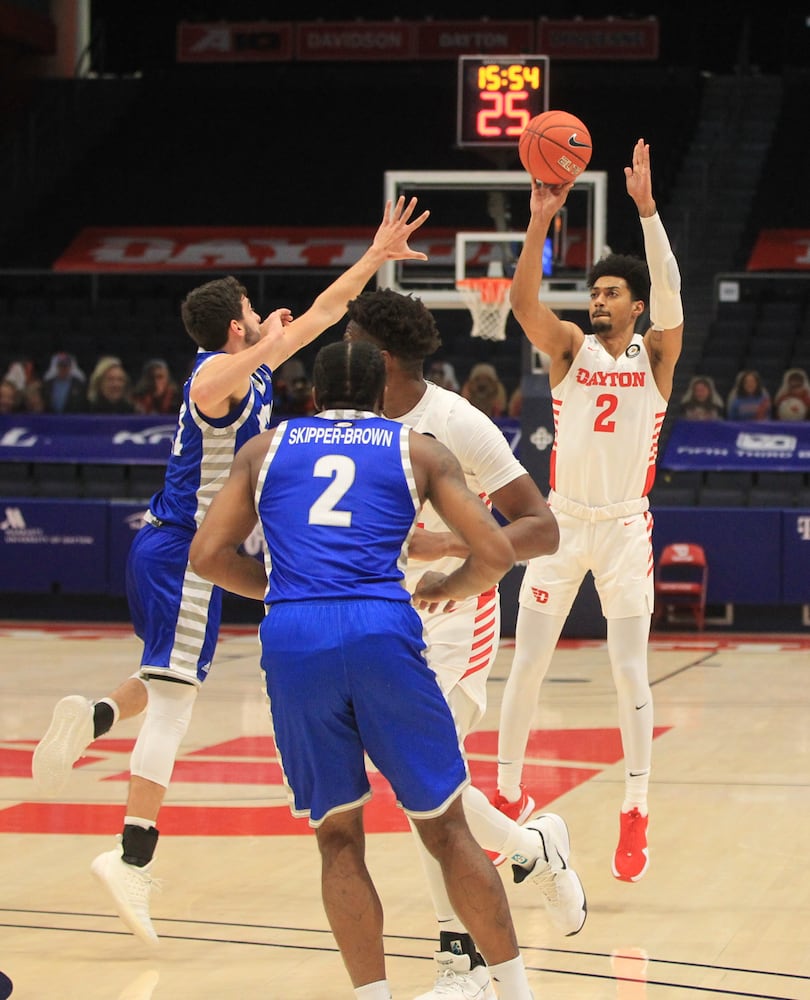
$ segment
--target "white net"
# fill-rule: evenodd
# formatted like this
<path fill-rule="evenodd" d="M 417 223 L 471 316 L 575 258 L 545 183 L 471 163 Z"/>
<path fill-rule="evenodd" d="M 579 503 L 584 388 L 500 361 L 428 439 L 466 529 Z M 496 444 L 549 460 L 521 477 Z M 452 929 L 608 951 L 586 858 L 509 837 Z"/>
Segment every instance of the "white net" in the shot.
<path fill-rule="evenodd" d="M 510 311 L 509 292 L 511 279 L 494 277 L 465 278 L 456 283 L 456 287 L 471 313 L 473 321 L 471 336 L 492 341 L 503 341 L 506 336 L 506 322 Z"/>

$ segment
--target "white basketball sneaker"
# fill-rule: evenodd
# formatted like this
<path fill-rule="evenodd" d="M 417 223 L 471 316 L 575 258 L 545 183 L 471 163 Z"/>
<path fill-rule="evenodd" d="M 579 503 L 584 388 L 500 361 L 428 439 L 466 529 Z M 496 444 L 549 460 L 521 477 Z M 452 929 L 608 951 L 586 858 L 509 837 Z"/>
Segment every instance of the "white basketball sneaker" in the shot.
<path fill-rule="evenodd" d="M 450 952 L 435 952 L 434 957 L 437 964 L 437 976 L 432 990 L 419 996 L 415 1000 L 447 1000 L 454 997 L 458 1000 L 497 1000 L 497 995 L 494 991 L 486 965 L 482 964 L 472 967 L 469 954 L 454 954 Z"/>
<path fill-rule="evenodd" d="M 91 870 L 93 874 L 109 892 L 118 915 L 126 925 L 142 942 L 154 946 L 160 942 L 152 924 L 149 909 L 149 901 L 153 888 L 159 891 L 159 884 L 151 875 L 152 862 L 143 867 L 127 864 L 122 857 L 122 847 L 120 843 L 113 850 L 103 853 L 94 859 L 91 865 Z"/>
<path fill-rule="evenodd" d="M 567 826 L 561 817 L 553 813 L 546 813 L 535 817 L 523 827 L 536 831 L 540 838 L 543 852 L 529 870 L 513 863 L 513 876 L 516 883 L 528 880 L 538 887 L 543 896 L 546 910 L 554 926 L 566 936 L 576 935 L 583 927 L 587 914 L 587 903 L 583 887 L 577 873 L 569 866 L 570 840 Z"/>
<path fill-rule="evenodd" d="M 55 707 L 50 725 L 45 735 L 35 749 L 32 761 L 32 775 L 39 790 L 47 794 L 57 794 L 63 789 L 68 780 L 74 763 L 94 739 L 93 703 L 80 695 L 71 695 L 60 700 Z"/>

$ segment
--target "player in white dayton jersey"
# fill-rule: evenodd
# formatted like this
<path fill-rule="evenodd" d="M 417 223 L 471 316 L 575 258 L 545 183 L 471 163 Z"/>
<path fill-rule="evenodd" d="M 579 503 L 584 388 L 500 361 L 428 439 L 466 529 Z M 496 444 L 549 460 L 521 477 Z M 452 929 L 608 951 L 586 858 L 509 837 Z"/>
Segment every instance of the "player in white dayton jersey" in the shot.
<path fill-rule="evenodd" d="M 549 502 L 560 526 L 558 553 L 529 561 L 520 592 L 514 661 L 505 688 L 499 732 L 499 803 L 513 809 L 529 796 L 520 783 L 526 746 L 539 691 L 564 623 L 586 571 L 592 571 L 607 625 L 608 654 L 618 699 L 618 713 L 625 763 L 625 792 L 620 814 L 620 837 L 611 868 L 616 879 L 638 881 L 648 868 L 647 803 L 653 732 L 653 703 L 648 679 L 647 650 L 653 601 L 652 519 L 647 495 L 653 483 L 659 436 L 682 343 L 683 323 L 679 271 L 652 194 L 649 145 L 640 138 L 633 149 L 632 165 L 624 168 L 627 192 L 637 206 L 647 260 L 613 253 L 596 263 L 589 276 L 591 333 L 586 335 L 575 323 L 561 320 L 540 301 L 542 247 L 553 218 L 565 202 L 572 185 L 550 187 L 532 183 L 530 220 L 511 289 L 512 310 L 532 344 L 551 357 L 550 378 L 555 435 L 551 457 Z M 649 301 L 650 326 L 642 336 L 634 330 Z"/>
<path fill-rule="evenodd" d="M 244 289 L 233 277 L 216 279 L 192 290 L 182 304 L 183 323 L 199 350 L 193 371 L 184 387 L 184 401 L 163 487 L 151 500 L 145 524 L 132 544 L 127 569 L 127 594 L 135 630 L 144 643 L 140 669 L 106 697 L 94 702 L 80 694 L 66 697 L 55 706 L 50 727 L 33 754 L 33 777 L 40 790 L 55 795 L 65 786 L 74 763 L 94 741 L 120 720 L 146 713 L 130 762 L 131 773 L 121 843 L 93 861 L 92 870 L 111 896 L 118 914 L 137 937 L 151 945 L 158 941 L 149 913 L 153 858 L 158 838 L 156 824 L 180 745 L 187 730 L 198 691 L 208 675 L 219 631 L 222 591 L 194 573 L 187 560 L 195 531 L 213 497 L 227 479 L 234 456 L 248 439 L 269 428 L 272 402 L 272 370 L 343 317 L 348 300 L 357 295 L 385 261 L 395 259 L 427 259 L 423 253 L 409 249 L 408 238 L 428 217 L 427 211 L 415 217 L 416 199 L 402 199 L 388 204 L 372 243 L 360 259 L 317 296 L 310 308 L 294 320 L 287 309 L 278 310 L 261 322 Z"/>
<path fill-rule="evenodd" d="M 349 303 L 345 336 L 348 341 L 369 340 L 381 349 L 386 363 L 384 414 L 442 442 L 459 460 L 469 488 L 508 520 L 505 530 L 520 561 L 556 550 L 559 531 L 541 492 L 510 449 L 502 432 L 490 419 L 458 394 L 424 380 L 425 360 L 439 348 L 441 340 L 434 317 L 419 299 L 381 289 L 365 292 Z M 586 917 L 585 895 L 578 877 L 568 863 L 570 846 L 563 818 L 547 812 L 523 827 L 494 807 L 480 790 L 468 785 L 463 794 L 465 813 L 474 837 L 493 855 L 513 863 L 515 881 L 537 886 L 554 925 L 566 935 L 578 933 Z M 497 585 L 457 604 L 452 612 L 420 610 L 427 647 L 426 655 L 449 702 L 462 740 L 478 725 L 486 708 L 486 681 L 498 650 L 500 635 L 500 603 Z M 420 848 L 439 927 L 438 977 L 435 989 L 418 1000 L 431 1000 L 447 994 L 449 983 L 483 1000 L 494 996 L 485 967 L 472 939 L 450 904 L 437 862 Z M 468 551 L 427 502 L 409 547 L 405 584 L 411 592 L 427 569 L 448 573 L 460 566 Z"/>

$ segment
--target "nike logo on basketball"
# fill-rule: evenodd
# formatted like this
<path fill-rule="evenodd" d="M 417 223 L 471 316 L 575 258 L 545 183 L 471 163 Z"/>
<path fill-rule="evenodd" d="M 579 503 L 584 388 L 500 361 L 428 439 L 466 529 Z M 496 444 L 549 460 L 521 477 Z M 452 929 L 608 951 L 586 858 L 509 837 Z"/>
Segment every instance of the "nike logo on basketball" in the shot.
<path fill-rule="evenodd" d="M 590 148 L 589 143 L 579 142 L 577 139 L 577 133 L 575 132 L 569 137 L 568 142 L 569 146 L 574 147 L 586 148 Z"/>

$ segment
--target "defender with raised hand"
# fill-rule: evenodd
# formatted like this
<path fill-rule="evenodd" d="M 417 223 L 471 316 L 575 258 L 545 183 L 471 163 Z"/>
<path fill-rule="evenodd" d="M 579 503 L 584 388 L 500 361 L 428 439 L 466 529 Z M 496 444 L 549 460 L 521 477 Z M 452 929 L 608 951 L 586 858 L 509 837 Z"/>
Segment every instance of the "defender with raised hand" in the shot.
<path fill-rule="evenodd" d="M 360 259 L 329 285 L 300 317 L 293 319 L 287 309 L 278 310 L 261 323 L 243 287 L 233 277 L 217 279 L 192 290 L 181 305 L 184 326 L 199 348 L 193 370 L 183 389 L 183 403 L 162 489 L 151 498 L 145 524 L 132 542 L 127 567 L 127 594 L 135 631 L 144 642 L 140 669 L 106 697 L 94 703 L 82 695 L 67 696 L 55 706 L 50 727 L 33 754 L 33 776 L 40 790 L 56 795 L 65 785 L 73 765 L 92 741 L 110 730 L 116 721 L 146 713 L 132 756 L 127 804 L 118 845 L 94 859 L 91 869 L 111 897 L 119 916 L 136 936 L 149 945 L 158 941 L 149 913 L 153 860 L 158 838 L 157 818 L 170 781 L 177 752 L 189 726 L 196 697 L 209 672 L 218 637 L 223 592 L 195 574 L 188 561 L 189 548 L 207 508 L 228 477 L 233 458 L 245 442 L 269 427 L 272 404 L 272 370 L 339 320 L 348 305 L 387 259 L 428 259 L 408 246 L 409 237 L 427 220 L 428 211 L 415 216 L 416 199 L 388 202 L 371 244 Z"/>

